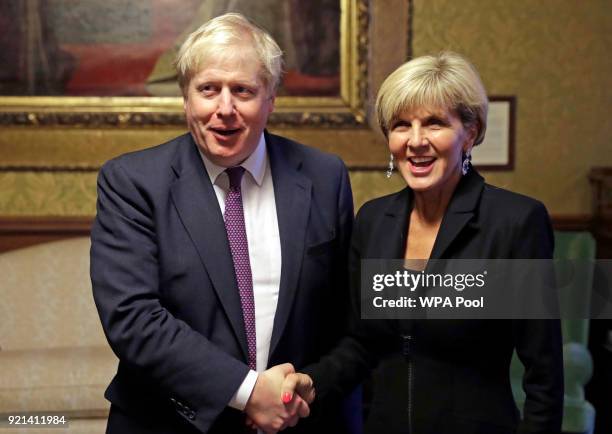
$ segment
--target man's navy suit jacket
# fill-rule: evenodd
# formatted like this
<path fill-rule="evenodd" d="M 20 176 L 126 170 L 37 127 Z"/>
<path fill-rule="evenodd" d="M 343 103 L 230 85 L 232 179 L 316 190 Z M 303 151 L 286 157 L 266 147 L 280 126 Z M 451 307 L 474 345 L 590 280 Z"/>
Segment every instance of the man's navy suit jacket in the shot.
<path fill-rule="evenodd" d="M 97 215 L 92 229 L 91 272 L 94 297 L 108 341 L 120 360 L 118 370 L 105 395 L 112 403 L 108 432 L 242 432 L 245 415 L 226 406 L 247 374 L 247 343 L 238 291 L 222 213 L 197 147 L 189 133 L 160 146 L 124 155 L 106 163 L 99 173 Z M 281 244 L 282 265 L 278 303 L 273 328 L 268 367 L 290 361 L 297 369 L 315 361 L 329 350 L 343 333 L 345 313 L 348 307 L 347 270 L 347 253 L 353 218 L 352 196 L 346 168 L 339 158 L 266 132 L 265 137 L 273 181 Z M 312 432 L 325 426 L 335 431 L 339 429 L 340 400 L 335 398 L 314 407 L 312 416 L 299 424 L 295 432 Z"/>

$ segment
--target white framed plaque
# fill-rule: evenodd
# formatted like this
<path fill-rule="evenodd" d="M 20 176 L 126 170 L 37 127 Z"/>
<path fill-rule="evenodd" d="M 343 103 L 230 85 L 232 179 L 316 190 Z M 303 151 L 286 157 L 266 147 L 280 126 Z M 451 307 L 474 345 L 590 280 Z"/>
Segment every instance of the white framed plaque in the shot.
<path fill-rule="evenodd" d="M 514 96 L 493 96 L 489 98 L 489 107 L 487 121 L 487 129 L 484 142 L 472 149 L 472 162 L 475 167 L 481 170 L 513 170 L 514 166 L 514 156 L 515 142 L 514 144 L 516 99 Z"/>

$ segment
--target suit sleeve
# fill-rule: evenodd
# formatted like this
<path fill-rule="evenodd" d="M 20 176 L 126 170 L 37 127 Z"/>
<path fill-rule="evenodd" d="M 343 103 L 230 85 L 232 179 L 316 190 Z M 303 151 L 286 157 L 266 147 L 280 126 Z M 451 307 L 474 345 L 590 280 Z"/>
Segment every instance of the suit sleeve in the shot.
<path fill-rule="evenodd" d="M 513 320 L 513 331 L 517 353 L 525 368 L 523 385 L 526 395 L 522 421 L 519 426 L 518 433 L 541 433 L 552 434 L 561 432 L 563 404 L 563 365 L 561 328 L 559 319 L 539 319 L 537 320 Z M 538 203 L 520 224 L 514 238 L 513 258 L 552 259 L 554 244 L 553 233 L 548 215 L 543 205 Z"/>
<path fill-rule="evenodd" d="M 92 230 L 91 275 L 94 298 L 105 333 L 110 345 L 122 363 L 144 375 L 162 391 L 175 406 L 180 415 L 205 433 L 225 407 L 247 374 L 248 366 L 228 355 L 182 321 L 174 317 L 161 302 L 156 225 L 153 215 L 153 203 L 144 192 L 145 188 L 134 182 L 118 160 L 114 160 L 103 167 L 98 178 L 97 214 Z"/>

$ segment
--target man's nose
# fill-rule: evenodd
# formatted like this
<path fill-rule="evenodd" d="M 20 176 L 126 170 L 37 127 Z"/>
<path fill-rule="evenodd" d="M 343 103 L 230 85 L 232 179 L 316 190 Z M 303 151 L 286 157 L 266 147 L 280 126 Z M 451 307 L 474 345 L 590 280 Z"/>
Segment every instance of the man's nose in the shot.
<path fill-rule="evenodd" d="M 219 95 L 217 111 L 218 116 L 224 117 L 231 116 L 234 112 L 234 103 L 233 96 L 230 90 L 223 88 Z"/>

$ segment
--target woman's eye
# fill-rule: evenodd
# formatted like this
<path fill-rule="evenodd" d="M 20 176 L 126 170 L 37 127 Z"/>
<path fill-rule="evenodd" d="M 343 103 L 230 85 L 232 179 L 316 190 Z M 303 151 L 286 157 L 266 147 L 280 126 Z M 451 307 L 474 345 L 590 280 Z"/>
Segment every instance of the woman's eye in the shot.
<path fill-rule="evenodd" d="M 430 118 L 428 122 L 427 121 L 428 125 L 434 129 L 439 129 L 447 125 L 447 123 L 443 120 L 439 118 Z"/>
<path fill-rule="evenodd" d="M 404 129 L 410 128 L 410 126 L 411 126 L 409 122 L 403 121 L 400 120 L 395 122 L 392 127 L 393 130 Z"/>

